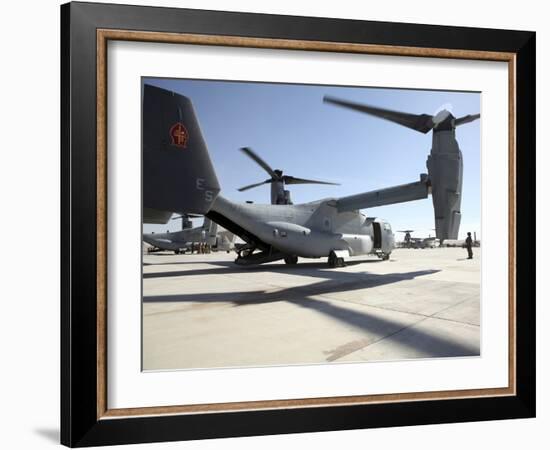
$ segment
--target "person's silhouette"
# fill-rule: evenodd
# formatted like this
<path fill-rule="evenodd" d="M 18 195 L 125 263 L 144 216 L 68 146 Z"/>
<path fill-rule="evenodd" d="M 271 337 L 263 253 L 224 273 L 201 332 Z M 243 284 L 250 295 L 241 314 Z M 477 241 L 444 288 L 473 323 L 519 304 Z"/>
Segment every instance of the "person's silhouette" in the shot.
<path fill-rule="evenodd" d="M 469 231 L 467 234 L 467 237 L 465 241 L 466 247 L 468 254 L 468 259 L 473 259 L 472 242 L 471 234 Z"/>

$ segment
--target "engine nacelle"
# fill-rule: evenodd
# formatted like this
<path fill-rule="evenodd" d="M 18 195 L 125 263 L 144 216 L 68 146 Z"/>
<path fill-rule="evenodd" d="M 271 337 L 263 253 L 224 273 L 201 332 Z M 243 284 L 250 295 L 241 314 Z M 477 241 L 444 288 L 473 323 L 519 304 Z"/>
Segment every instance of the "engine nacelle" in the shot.
<path fill-rule="evenodd" d="M 436 233 L 436 237 L 441 240 L 450 239 L 457 239 L 461 220 L 461 203 L 463 168 L 462 154 L 455 137 L 455 130 L 433 131 L 433 147 L 427 161 L 434 210 Z"/>

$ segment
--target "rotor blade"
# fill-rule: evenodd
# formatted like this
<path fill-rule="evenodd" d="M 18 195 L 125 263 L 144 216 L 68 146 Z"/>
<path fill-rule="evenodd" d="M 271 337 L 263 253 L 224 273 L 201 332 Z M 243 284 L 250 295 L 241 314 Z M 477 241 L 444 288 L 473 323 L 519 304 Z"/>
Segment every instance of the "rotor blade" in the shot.
<path fill-rule="evenodd" d="M 245 148 L 241 148 L 241 152 L 242 151 L 246 154 L 265 170 L 272 178 L 277 179 L 279 179 L 277 175 L 270 166 L 251 149 L 246 147 Z"/>
<path fill-rule="evenodd" d="M 273 180 L 270 179 L 257 183 L 245 186 L 238 189 L 239 192 L 241 192 L 266 184 L 273 182 L 271 181 Z"/>
<path fill-rule="evenodd" d="M 455 119 L 455 126 L 457 126 L 471 122 L 472 122 L 480 118 L 480 114 L 476 114 L 472 115 L 467 115 L 460 118 Z"/>
<path fill-rule="evenodd" d="M 421 115 L 407 113 L 385 109 L 343 100 L 328 96 L 324 96 L 323 101 L 326 103 L 331 103 L 339 106 L 348 108 L 375 116 L 423 133 L 429 132 L 434 126 L 433 117 L 427 114 L 419 114 Z"/>
<path fill-rule="evenodd" d="M 340 185 L 339 183 L 335 183 L 322 181 L 314 180 L 299 178 L 291 176 L 285 176 L 287 175 L 283 176 L 283 180 L 285 184 L 313 184 L 334 185 Z"/>

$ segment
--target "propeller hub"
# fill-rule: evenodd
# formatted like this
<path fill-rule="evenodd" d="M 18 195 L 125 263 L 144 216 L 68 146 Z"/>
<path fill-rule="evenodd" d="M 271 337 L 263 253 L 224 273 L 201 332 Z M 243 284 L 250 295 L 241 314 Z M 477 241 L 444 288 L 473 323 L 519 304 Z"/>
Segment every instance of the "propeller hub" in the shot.
<path fill-rule="evenodd" d="M 265 161 L 250 148 L 245 147 L 240 150 L 253 160 L 269 174 L 270 178 L 264 181 L 246 186 L 238 189 L 241 192 L 252 188 L 271 183 L 273 189 L 275 185 L 280 191 L 280 195 L 284 203 L 291 204 L 290 199 L 285 196 L 284 191 L 284 184 L 313 184 L 336 185 L 338 184 L 336 183 L 293 177 L 294 176 L 283 175 L 283 171 L 279 169 L 272 169 Z"/>
<path fill-rule="evenodd" d="M 451 114 L 448 110 L 444 109 L 442 109 L 435 115 L 434 115 L 433 119 L 432 119 L 435 125 L 436 125 L 442 122 Z"/>
<path fill-rule="evenodd" d="M 452 130 L 456 128 L 455 123 L 455 118 L 452 113 L 445 109 L 440 111 L 434 116 L 432 120 L 434 124 L 433 129 L 434 131 L 443 130 Z"/>

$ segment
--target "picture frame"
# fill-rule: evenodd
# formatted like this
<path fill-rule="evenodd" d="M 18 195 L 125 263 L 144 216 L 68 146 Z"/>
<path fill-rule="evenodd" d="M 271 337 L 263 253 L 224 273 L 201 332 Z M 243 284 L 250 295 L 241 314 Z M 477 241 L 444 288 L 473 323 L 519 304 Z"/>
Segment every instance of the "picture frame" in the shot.
<path fill-rule="evenodd" d="M 275 434 L 535 417 L 535 261 L 533 241 L 535 222 L 535 33 L 531 32 L 241 13 L 86 3 L 76 2 L 61 6 L 61 206 L 61 443 L 72 447 Z M 309 398 L 197 405 L 179 405 L 131 409 L 109 409 L 107 402 L 107 232 L 107 175 L 106 152 L 108 129 L 106 101 L 107 97 L 107 42 L 119 40 L 177 45 L 179 43 L 240 48 L 258 48 L 379 55 L 497 61 L 507 62 L 509 74 L 509 159 L 508 224 L 509 280 L 508 290 L 509 382 L 506 388 L 371 395 L 365 396 Z"/>

